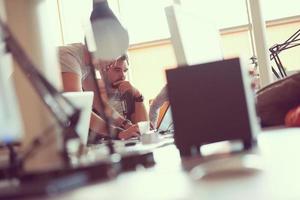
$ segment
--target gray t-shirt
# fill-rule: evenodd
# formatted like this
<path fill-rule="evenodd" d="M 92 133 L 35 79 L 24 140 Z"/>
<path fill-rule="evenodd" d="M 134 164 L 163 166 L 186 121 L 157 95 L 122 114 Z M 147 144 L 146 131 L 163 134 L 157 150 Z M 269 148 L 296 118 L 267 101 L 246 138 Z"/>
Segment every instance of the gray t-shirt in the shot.
<path fill-rule="evenodd" d="M 70 44 L 66 46 L 63 46 L 59 47 L 59 57 L 61 69 L 61 72 L 72 72 L 77 74 L 80 75 L 82 81 L 86 78 L 89 73 L 89 71 L 90 67 L 85 64 L 84 59 L 84 49 L 86 48 L 83 44 L 79 43 L 73 43 L 75 44 Z"/>

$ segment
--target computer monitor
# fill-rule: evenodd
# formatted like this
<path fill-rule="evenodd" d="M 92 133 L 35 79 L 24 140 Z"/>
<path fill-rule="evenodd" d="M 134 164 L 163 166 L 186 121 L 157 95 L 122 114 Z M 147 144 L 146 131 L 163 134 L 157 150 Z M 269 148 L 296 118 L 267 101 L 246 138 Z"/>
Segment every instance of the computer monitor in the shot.
<path fill-rule="evenodd" d="M 19 107 L 12 79 L 10 78 L 12 65 L 12 60 L 9 55 L 4 53 L 3 47 L 0 40 L 0 143 L 7 144 L 16 142 L 20 141 L 23 135 L 23 128 L 19 111 Z"/>
<path fill-rule="evenodd" d="M 178 66 L 183 66 L 203 63 L 212 61 L 221 60 L 223 59 L 223 55 L 221 47 L 219 31 L 212 21 L 207 16 L 203 16 L 200 14 L 187 9 L 179 5 L 173 5 L 165 8 L 165 11 L 167 19 L 172 43 Z"/>
<path fill-rule="evenodd" d="M 245 62 L 237 58 L 227 60 L 212 62 L 167 70 L 168 92 L 169 98 L 172 109 L 172 114 L 175 131 L 175 143 L 180 151 L 181 155 L 191 155 L 194 150 L 199 150 L 202 145 L 216 142 L 238 140 L 242 141 L 245 149 L 250 149 L 256 140 L 256 136 L 260 129 L 255 109 L 254 97 L 249 76 L 245 66 Z"/>

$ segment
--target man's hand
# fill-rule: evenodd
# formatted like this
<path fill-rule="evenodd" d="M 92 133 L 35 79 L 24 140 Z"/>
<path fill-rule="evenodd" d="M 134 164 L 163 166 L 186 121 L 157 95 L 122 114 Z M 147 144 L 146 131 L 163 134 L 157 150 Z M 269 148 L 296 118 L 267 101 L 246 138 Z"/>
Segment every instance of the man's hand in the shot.
<path fill-rule="evenodd" d="M 136 124 L 129 127 L 129 128 L 123 131 L 118 134 L 119 139 L 125 139 L 123 140 L 129 139 L 133 137 L 138 137 L 140 136 L 138 127 Z"/>
<path fill-rule="evenodd" d="M 126 92 L 130 92 L 134 97 L 138 97 L 140 96 L 140 92 L 135 88 L 133 87 L 129 81 L 125 81 L 121 80 L 122 81 L 118 81 L 114 83 L 113 82 L 113 86 L 119 87 L 118 88 L 119 92 L 123 95 Z"/>

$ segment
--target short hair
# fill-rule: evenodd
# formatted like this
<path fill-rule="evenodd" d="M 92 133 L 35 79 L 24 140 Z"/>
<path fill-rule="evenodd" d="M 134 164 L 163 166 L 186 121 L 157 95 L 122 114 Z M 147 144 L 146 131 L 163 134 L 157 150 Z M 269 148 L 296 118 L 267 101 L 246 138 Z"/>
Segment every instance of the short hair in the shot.
<path fill-rule="evenodd" d="M 126 53 L 125 52 L 122 56 L 117 59 L 117 61 L 126 61 L 127 65 L 129 65 L 129 63 L 128 54 Z"/>

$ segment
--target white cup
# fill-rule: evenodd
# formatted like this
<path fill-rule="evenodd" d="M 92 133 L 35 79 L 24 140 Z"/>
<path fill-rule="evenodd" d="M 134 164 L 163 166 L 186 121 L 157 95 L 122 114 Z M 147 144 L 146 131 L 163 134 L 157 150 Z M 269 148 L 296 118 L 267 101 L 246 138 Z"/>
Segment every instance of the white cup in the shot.
<path fill-rule="evenodd" d="M 150 131 L 150 121 L 142 121 L 137 123 L 138 125 L 139 130 L 141 135 L 145 134 Z"/>
<path fill-rule="evenodd" d="M 151 144 L 159 142 L 159 137 L 158 133 L 153 132 L 149 132 L 149 134 L 145 134 L 141 135 L 140 139 L 143 145 L 144 144 Z"/>

